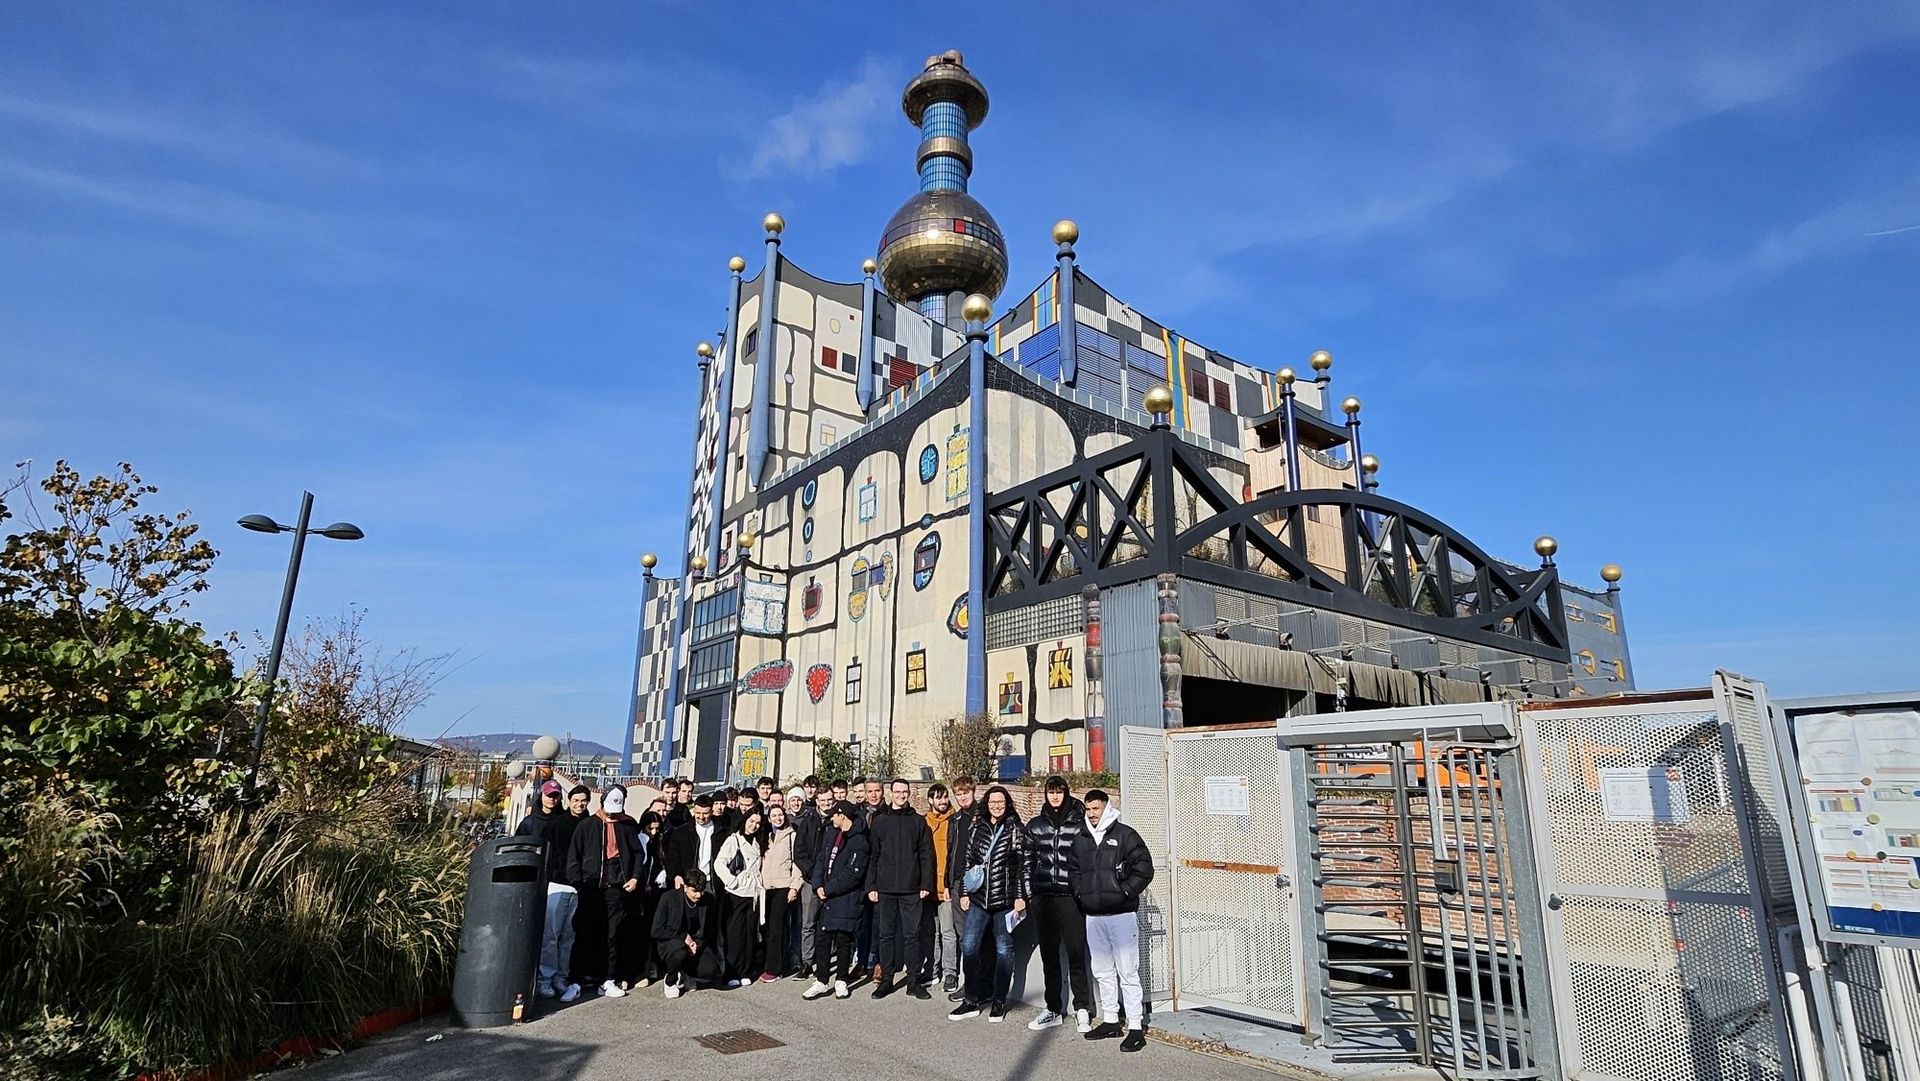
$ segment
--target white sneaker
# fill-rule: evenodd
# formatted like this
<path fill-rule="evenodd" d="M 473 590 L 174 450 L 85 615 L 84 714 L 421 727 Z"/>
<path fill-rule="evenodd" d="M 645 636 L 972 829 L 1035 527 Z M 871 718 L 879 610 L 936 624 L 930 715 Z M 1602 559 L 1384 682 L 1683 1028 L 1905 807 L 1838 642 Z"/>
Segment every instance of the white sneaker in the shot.
<path fill-rule="evenodd" d="M 802 993 L 803 1000 L 813 1000 L 828 994 L 831 990 L 828 984 L 815 979 Z"/>
<path fill-rule="evenodd" d="M 572 1003 L 578 1000 L 582 993 L 582 987 L 577 983 L 569 983 L 559 997 L 562 1003 Z"/>
<path fill-rule="evenodd" d="M 643 977 L 635 981 L 633 985 L 634 989 L 644 989 L 650 985 L 651 980 Z M 1085 1012 L 1083 1010 L 1083 1018 Z"/>
<path fill-rule="evenodd" d="M 739 979 L 729 979 L 727 982 L 728 989 L 737 989 L 745 985 L 746 981 Z"/>
<path fill-rule="evenodd" d="M 1063 1025 L 1063 1017 L 1049 1010 L 1042 1012 L 1027 1025 L 1030 1030 L 1038 1031 Z"/>
<path fill-rule="evenodd" d="M 559 993 L 551 982 L 543 982 L 538 985 L 536 992 L 538 997 L 544 999 L 552 999 L 557 997 Z"/>
<path fill-rule="evenodd" d="M 627 992 L 612 980 L 604 981 L 599 990 L 599 994 L 603 997 L 617 998 L 626 996 Z"/>
<path fill-rule="evenodd" d="M 846 980 L 836 980 L 833 986 L 834 994 L 837 999 L 846 999 L 850 997 L 850 992 Z"/>
<path fill-rule="evenodd" d="M 1077 1031 L 1082 1034 L 1090 1032 L 1092 1028 L 1089 1011 L 1084 1009 L 1076 1011 L 1077 1019 Z"/>
<path fill-rule="evenodd" d="M 683 990 L 677 981 L 670 980 L 663 981 L 664 995 L 666 999 L 674 999 L 682 996 Z"/>

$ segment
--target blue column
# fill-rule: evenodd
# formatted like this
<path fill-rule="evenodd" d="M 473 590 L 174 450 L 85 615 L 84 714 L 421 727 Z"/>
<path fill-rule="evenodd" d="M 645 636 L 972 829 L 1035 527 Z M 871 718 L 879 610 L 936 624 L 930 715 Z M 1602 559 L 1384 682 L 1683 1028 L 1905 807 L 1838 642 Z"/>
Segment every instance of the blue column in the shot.
<path fill-rule="evenodd" d="M 1077 380 L 1077 321 L 1074 315 L 1075 254 L 1070 240 L 1059 244 L 1056 293 L 1059 305 L 1059 340 L 1061 363 L 1061 382 L 1072 386 Z"/>
<path fill-rule="evenodd" d="M 1295 372 L 1289 367 L 1281 369 L 1276 375 L 1282 387 L 1283 430 L 1286 453 L 1288 491 L 1295 492 L 1300 491 L 1301 481 L 1299 462 L 1299 444 L 1296 414 Z"/>
<path fill-rule="evenodd" d="M 863 321 L 860 352 L 858 360 L 856 392 L 858 403 L 864 412 L 870 410 L 875 397 L 876 366 L 879 359 L 874 354 L 875 347 L 874 324 L 876 306 L 875 261 L 869 258 L 863 264 L 862 321 Z"/>
<path fill-rule="evenodd" d="M 987 682 L 985 585 L 987 500 L 986 483 L 986 366 L 988 362 L 985 344 L 989 333 L 984 319 L 968 319 L 966 326 L 969 362 L 968 515 L 969 559 L 966 712 L 971 715 L 987 711 Z"/>
<path fill-rule="evenodd" d="M 773 361 L 780 235 L 785 223 L 777 215 L 771 214 L 767 217 L 766 260 L 762 281 L 762 302 L 759 317 L 756 349 L 754 393 L 751 409 L 747 453 L 748 487 L 757 491 L 764 478 L 764 468 L 770 449 L 772 430 Z"/>
<path fill-rule="evenodd" d="M 739 363 L 739 337 L 737 325 L 744 261 L 735 256 L 730 265 L 731 276 L 726 330 L 722 338 L 720 354 L 721 368 L 717 402 L 713 403 L 718 424 L 715 462 L 710 494 L 711 502 L 709 535 L 706 555 L 708 567 L 716 572 L 721 565 L 720 559 L 727 479 L 731 468 L 729 437 L 733 391 L 733 378 Z"/>

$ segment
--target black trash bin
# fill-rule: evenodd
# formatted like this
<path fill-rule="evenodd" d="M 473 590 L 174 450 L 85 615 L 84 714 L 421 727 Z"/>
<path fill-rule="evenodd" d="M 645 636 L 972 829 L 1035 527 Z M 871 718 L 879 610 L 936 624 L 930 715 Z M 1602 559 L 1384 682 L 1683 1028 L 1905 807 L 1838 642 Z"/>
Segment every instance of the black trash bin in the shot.
<path fill-rule="evenodd" d="M 481 843 L 471 861 L 460 947 L 453 978 L 452 1005 L 456 1021 L 467 1028 L 492 1027 L 511 1024 L 517 996 L 531 1015 L 545 910 L 546 885 L 543 879 L 544 842 L 532 837 L 505 837 Z"/>

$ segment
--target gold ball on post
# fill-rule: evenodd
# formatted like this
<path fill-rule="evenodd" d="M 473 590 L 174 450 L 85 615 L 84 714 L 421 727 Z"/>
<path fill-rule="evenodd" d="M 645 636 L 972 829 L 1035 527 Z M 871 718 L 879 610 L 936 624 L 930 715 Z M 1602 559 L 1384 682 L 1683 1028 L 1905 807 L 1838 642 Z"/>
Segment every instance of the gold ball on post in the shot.
<path fill-rule="evenodd" d="M 750 532 L 746 532 L 741 535 L 738 540 L 738 547 L 744 551 L 750 551 L 754 546 L 757 539 L 756 534 Z"/>
<path fill-rule="evenodd" d="M 1549 535 L 1542 535 L 1535 540 L 1533 546 L 1534 552 L 1543 559 L 1551 559 L 1558 549 L 1557 540 Z"/>
<path fill-rule="evenodd" d="M 729 259 L 728 266 L 731 272 L 738 273 L 743 272 L 747 265 L 745 259 L 737 255 Z"/>
<path fill-rule="evenodd" d="M 1359 398 L 1350 396 L 1342 401 L 1341 406 L 1342 411 L 1349 417 L 1354 417 L 1358 415 L 1361 410 L 1362 404 Z"/>
<path fill-rule="evenodd" d="M 1168 387 L 1161 385 L 1149 389 L 1143 397 L 1143 404 L 1148 412 L 1155 415 L 1169 413 L 1172 409 L 1174 402 L 1172 393 Z"/>
<path fill-rule="evenodd" d="M 984 322 L 992 315 L 992 308 L 990 299 L 983 294 L 975 293 L 967 296 L 963 302 L 962 314 L 965 319 L 971 322 Z"/>
<path fill-rule="evenodd" d="M 704 359 L 709 359 L 713 357 L 715 353 L 713 345 L 706 341 L 701 341 L 696 348 L 696 352 L 698 356 Z"/>
<path fill-rule="evenodd" d="M 1310 357 L 1310 366 L 1317 372 L 1324 372 L 1330 369 L 1333 363 L 1333 357 L 1330 351 L 1322 349 L 1314 351 Z"/>
<path fill-rule="evenodd" d="M 1368 474 L 1377 474 L 1380 467 L 1379 459 L 1375 456 L 1371 454 L 1364 454 L 1360 460 L 1360 466 L 1363 471 Z"/>
<path fill-rule="evenodd" d="M 784 231 L 785 223 L 783 216 L 776 212 L 770 212 L 763 218 L 763 226 L 768 233 L 778 235 Z"/>
<path fill-rule="evenodd" d="M 1078 241 L 1079 233 L 1078 224 L 1069 219 L 1062 219 L 1053 224 L 1051 234 L 1053 240 L 1058 244 L 1072 244 Z"/>
<path fill-rule="evenodd" d="M 659 561 L 655 553 L 648 552 L 642 555 L 641 561 L 642 567 L 650 570 L 654 568 Z"/>
<path fill-rule="evenodd" d="M 1600 571 L 1601 579 L 1610 584 L 1616 584 L 1621 580 L 1623 573 L 1621 566 L 1615 562 L 1603 565 Z"/>
<path fill-rule="evenodd" d="M 870 275 L 876 272 L 877 268 L 877 262 L 870 258 L 862 262 L 862 270 L 864 274 Z"/>
<path fill-rule="evenodd" d="M 1276 373 L 1276 377 L 1280 384 L 1284 386 L 1290 386 L 1296 382 L 1297 376 L 1294 370 L 1290 367 L 1283 367 Z"/>
<path fill-rule="evenodd" d="M 706 558 L 702 555 L 695 555 L 690 561 L 689 565 L 692 570 L 697 573 L 704 572 L 708 566 Z"/>

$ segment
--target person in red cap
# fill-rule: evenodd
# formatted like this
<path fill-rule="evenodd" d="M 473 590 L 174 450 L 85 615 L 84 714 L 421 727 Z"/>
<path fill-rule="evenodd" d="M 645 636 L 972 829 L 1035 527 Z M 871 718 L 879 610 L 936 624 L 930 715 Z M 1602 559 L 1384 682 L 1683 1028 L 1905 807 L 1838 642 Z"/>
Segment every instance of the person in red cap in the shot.
<path fill-rule="evenodd" d="M 516 835 L 537 837 L 545 842 L 544 871 L 547 893 L 539 966 L 538 994 L 546 999 L 559 996 L 570 1002 L 579 997 L 581 990 L 573 977 L 572 966 L 578 893 L 567 872 L 568 856 L 574 833 L 585 818 L 591 795 L 583 786 L 577 786 L 564 809 L 562 786 L 550 778 L 539 789 L 539 806 L 522 820 L 515 831 Z"/>

